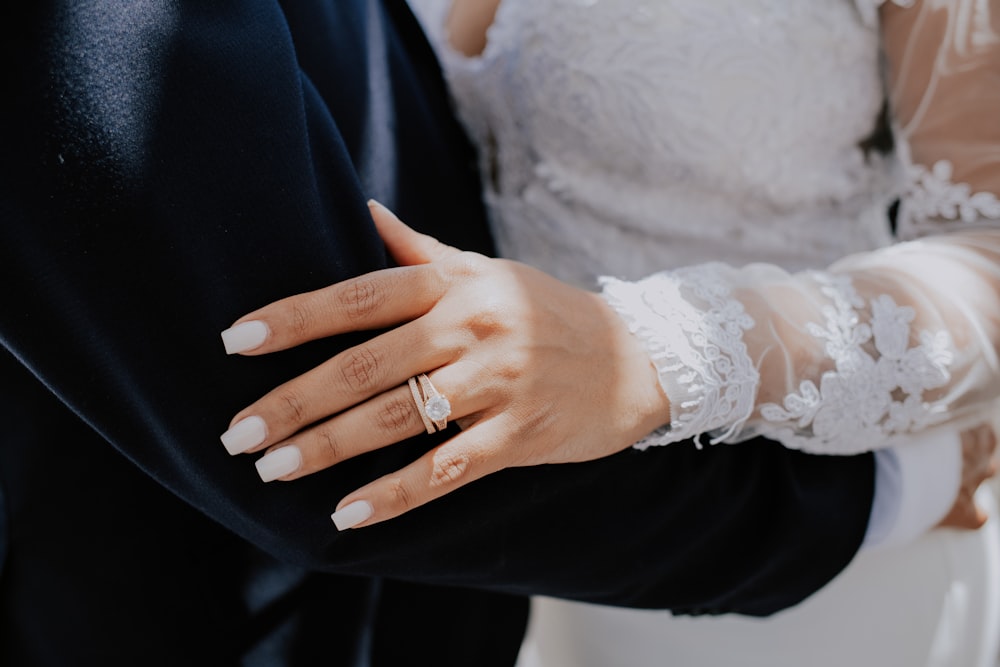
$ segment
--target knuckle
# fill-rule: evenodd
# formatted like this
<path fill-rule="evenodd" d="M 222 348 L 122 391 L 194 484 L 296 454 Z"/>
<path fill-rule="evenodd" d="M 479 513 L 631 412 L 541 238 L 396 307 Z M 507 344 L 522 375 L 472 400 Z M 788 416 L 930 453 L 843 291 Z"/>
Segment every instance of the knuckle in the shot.
<path fill-rule="evenodd" d="M 532 365 L 532 361 L 529 355 L 519 350 L 508 351 L 502 358 L 497 360 L 491 371 L 494 375 L 494 377 L 507 383 L 514 383 L 520 381 L 525 376 Z"/>
<path fill-rule="evenodd" d="M 377 356 L 367 346 L 348 351 L 341 368 L 342 379 L 352 391 L 365 392 L 376 386 L 380 378 L 381 366 Z"/>
<path fill-rule="evenodd" d="M 290 322 L 293 334 L 298 337 L 306 336 L 309 333 L 313 319 L 310 309 L 305 304 L 300 301 L 296 301 L 291 304 Z"/>
<path fill-rule="evenodd" d="M 381 292 L 378 288 L 375 278 L 365 277 L 354 281 L 344 290 L 340 293 L 340 305 L 345 317 L 351 320 L 364 320 L 377 310 L 382 300 L 380 296 Z"/>
<path fill-rule="evenodd" d="M 342 461 L 345 457 L 345 452 L 343 444 L 338 438 L 333 428 L 329 427 L 325 427 L 319 431 L 320 440 L 323 446 L 325 457 L 331 461 Z"/>
<path fill-rule="evenodd" d="M 296 391 L 289 389 L 284 389 L 277 396 L 279 402 L 282 407 L 286 422 L 298 425 L 302 424 L 305 420 L 307 411 L 305 404 L 302 398 Z"/>
<path fill-rule="evenodd" d="M 469 279 L 481 276 L 486 270 L 488 266 L 487 258 L 478 253 L 467 251 L 462 251 L 452 257 L 447 263 L 447 273 L 449 277 L 457 279 Z"/>
<path fill-rule="evenodd" d="M 498 337 L 507 334 L 510 330 L 513 319 L 507 309 L 492 299 L 481 304 L 467 319 L 465 323 L 466 328 L 476 340 L 483 340 Z"/>
<path fill-rule="evenodd" d="M 416 408 L 411 398 L 407 397 L 406 399 L 393 397 L 377 414 L 376 419 L 377 426 L 383 431 L 392 434 L 407 432 L 415 423 L 417 416 Z"/>
<path fill-rule="evenodd" d="M 472 459 L 468 454 L 461 452 L 454 452 L 444 453 L 439 451 L 434 457 L 430 483 L 432 488 L 454 485 L 469 473 L 472 466 Z"/>
<path fill-rule="evenodd" d="M 398 512 L 405 512 L 413 507 L 413 495 L 408 488 L 402 479 L 397 477 L 388 481 L 386 490 L 391 506 Z"/>

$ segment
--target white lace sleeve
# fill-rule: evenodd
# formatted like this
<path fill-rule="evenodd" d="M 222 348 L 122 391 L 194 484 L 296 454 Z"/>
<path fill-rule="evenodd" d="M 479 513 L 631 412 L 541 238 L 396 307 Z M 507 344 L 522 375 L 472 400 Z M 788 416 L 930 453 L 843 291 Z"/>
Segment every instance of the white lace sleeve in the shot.
<path fill-rule="evenodd" d="M 909 178 L 900 207 L 899 230 L 910 240 L 882 250 L 850 256 L 823 270 L 790 274 L 774 266 L 760 264 L 737 268 L 715 263 L 657 274 L 635 283 L 604 278 L 603 293 L 648 348 L 671 404 L 670 423 L 637 445 L 666 444 L 706 433 L 712 442 L 734 442 L 762 434 L 790 447 L 828 454 L 849 454 L 905 442 L 905 436 L 937 424 L 976 425 L 1000 392 L 1000 206 L 995 193 L 1000 192 L 1000 44 L 995 0 L 916 0 L 882 4 L 881 13 L 898 150 Z"/>
<path fill-rule="evenodd" d="M 906 188 L 899 215 L 899 228 L 902 238 L 912 238 L 1000 219 L 1000 169 L 997 165 L 1000 160 L 1000 4 L 994 0 L 923 0 L 909 8 L 885 7 L 882 13 L 885 50 L 889 64 L 897 149 L 905 170 Z"/>

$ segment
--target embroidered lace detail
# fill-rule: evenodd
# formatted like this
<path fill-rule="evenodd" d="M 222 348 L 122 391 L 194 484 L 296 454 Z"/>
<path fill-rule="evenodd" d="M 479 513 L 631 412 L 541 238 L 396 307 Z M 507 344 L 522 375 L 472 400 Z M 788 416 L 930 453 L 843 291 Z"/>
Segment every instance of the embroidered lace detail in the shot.
<path fill-rule="evenodd" d="M 861 322 L 860 313 L 866 304 L 853 288 L 849 277 L 818 273 L 812 274 L 832 303 L 824 309 L 825 327 L 811 322 L 807 328 L 811 335 L 824 341 L 826 354 L 835 362 L 835 370 L 823 373 L 818 388 L 812 380 L 802 380 L 798 392 L 786 395 L 782 407 L 770 402 L 761 406 L 761 416 L 778 427 L 760 429 L 786 446 L 817 452 L 844 454 L 870 450 L 877 444 L 886 444 L 893 436 L 915 431 L 944 420 L 947 416 L 946 405 L 925 401 L 924 392 L 945 386 L 950 379 L 949 367 L 953 358 L 951 339 L 947 332 L 920 332 L 918 345 L 909 349 L 910 327 L 916 313 L 911 307 L 897 305 L 889 295 L 881 295 L 870 302 L 870 322 Z"/>
<path fill-rule="evenodd" d="M 1000 201 L 994 193 L 985 191 L 973 193 L 971 187 L 965 183 L 952 182 L 953 166 L 949 160 L 939 160 L 929 169 L 921 164 L 911 164 L 907 167 L 909 187 L 902 202 L 901 223 L 905 236 L 912 237 L 927 232 L 940 231 L 939 225 L 942 221 L 971 223 L 987 219 L 1000 219 Z"/>
<path fill-rule="evenodd" d="M 671 422 L 634 445 L 640 449 L 677 442 L 691 437 L 706 433 L 712 436 L 711 444 L 722 441 L 738 430 L 752 412 L 759 378 L 743 340 L 743 332 L 753 327 L 754 322 L 741 303 L 732 297 L 728 285 L 720 278 L 721 264 L 710 264 L 657 274 L 635 284 L 609 278 L 602 279 L 603 297 L 621 315 L 631 330 L 644 344 L 657 368 L 661 384 L 671 402 Z"/>
<path fill-rule="evenodd" d="M 898 230 L 907 237 L 907 217 L 930 216 L 940 233 L 947 222 L 998 217 L 995 196 L 976 192 L 982 184 L 953 185 L 949 167 L 936 164 L 911 185 L 905 152 L 928 116 L 936 123 L 964 121 L 952 112 L 980 103 L 980 86 L 951 103 L 944 96 L 892 120 L 897 130 L 893 154 L 862 151 L 884 107 L 898 115 L 904 100 L 945 88 L 928 86 L 923 68 L 888 81 L 880 13 L 909 5 L 935 19 L 952 19 L 953 3 L 876 0 L 789 2 L 785 0 L 562 0 L 501 2 L 483 54 L 469 59 L 448 48 L 441 30 L 447 0 L 409 0 L 440 7 L 424 16 L 440 54 L 458 113 L 476 146 L 497 251 L 587 290 L 602 284 L 604 294 L 650 351 L 671 405 L 671 422 L 636 446 L 672 443 L 704 432 L 715 442 L 732 442 L 769 431 L 786 446 L 841 454 L 883 445 L 923 424 L 978 419 L 978 402 L 999 387 L 1000 365 L 980 362 L 994 357 L 989 327 L 973 317 L 992 288 L 965 290 L 968 285 L 992 285 L 993 273 L 972 266 L 1000 255 L 1000 236 L 921 241 L 910 250 L 873 251 L 893 243 L 887 210 L 901 199 Z M 955 22 L 954 55 L 931 80 L 966 73 L 972 56 L 995 63 L 965 19 Z M 831 278 L 824 293 L 808 270 L 835 264 L 834 274 L 852 271 L 861 294 Z M 939 295 L 926 266 L 954 279 L 955 294 Z M 931 145 L 926 154 L 952 157 L 958 174 L 973 173 L 958 151 L 937 153 Z M 913 49 L 940 42 L 939 29 L 929 22 Z M 962 341 L 962 352 L 951 358 L 951 339 Z M 989 141 L 975 153 L 993 159 Z M 702 266 L 697 270 L 657 273 L 682 266 Z M 922 58 L 902 58 L 903 65 L 920 66 Z"/>
<path fill-rule="evenodd" d="M 898 194 L 888 160 L 866 155 L 857 144 L 870 133 L 883 102 L 878 33 L 862 23 L 851 1 L 791 2 L 784 0 L 617 0 L 613 2 L 503 0 L 481 56 L 466 58 L 444 43 L 441 9 L 427 12 L 460 118 L 479 149 L 480 169 L 499 253 L 532 265 L 583 288 L 594 289 L 601 274 L 634 280 L 664 269 L 718 260 L 734 265 L 763 261 L 797 269 L 827 266 L 842 256 L 890 243 L 886 211 Z"/>

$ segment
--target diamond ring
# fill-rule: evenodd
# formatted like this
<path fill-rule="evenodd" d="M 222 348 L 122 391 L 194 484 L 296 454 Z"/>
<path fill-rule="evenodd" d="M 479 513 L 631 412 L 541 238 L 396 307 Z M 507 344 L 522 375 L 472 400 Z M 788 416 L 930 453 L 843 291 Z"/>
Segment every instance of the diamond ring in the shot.
<path fill-rule="evenodd" d="M 447 398 L 438 392 L 425 373 L 408 379 L 408 384 L 426 430 L 429 434 L 446 429 L 447 420 L 451 413 L 451 405 Z"/>

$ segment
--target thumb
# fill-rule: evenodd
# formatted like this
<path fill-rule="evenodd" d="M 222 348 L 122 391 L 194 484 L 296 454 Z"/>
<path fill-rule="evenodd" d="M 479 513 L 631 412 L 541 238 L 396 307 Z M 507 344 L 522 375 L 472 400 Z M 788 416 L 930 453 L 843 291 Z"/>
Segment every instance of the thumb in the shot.
<path fill-rule="evenodd" d="M 405 224 L 390 210 L 375 200 L 369 200 L 368 204 L 375 226 L 392 257 L 400 265 L 405 266 L 428 263 L 446 258 L 461 251 L 455 248 L 442 243 L 433 237 L 416 231 Z"/>

